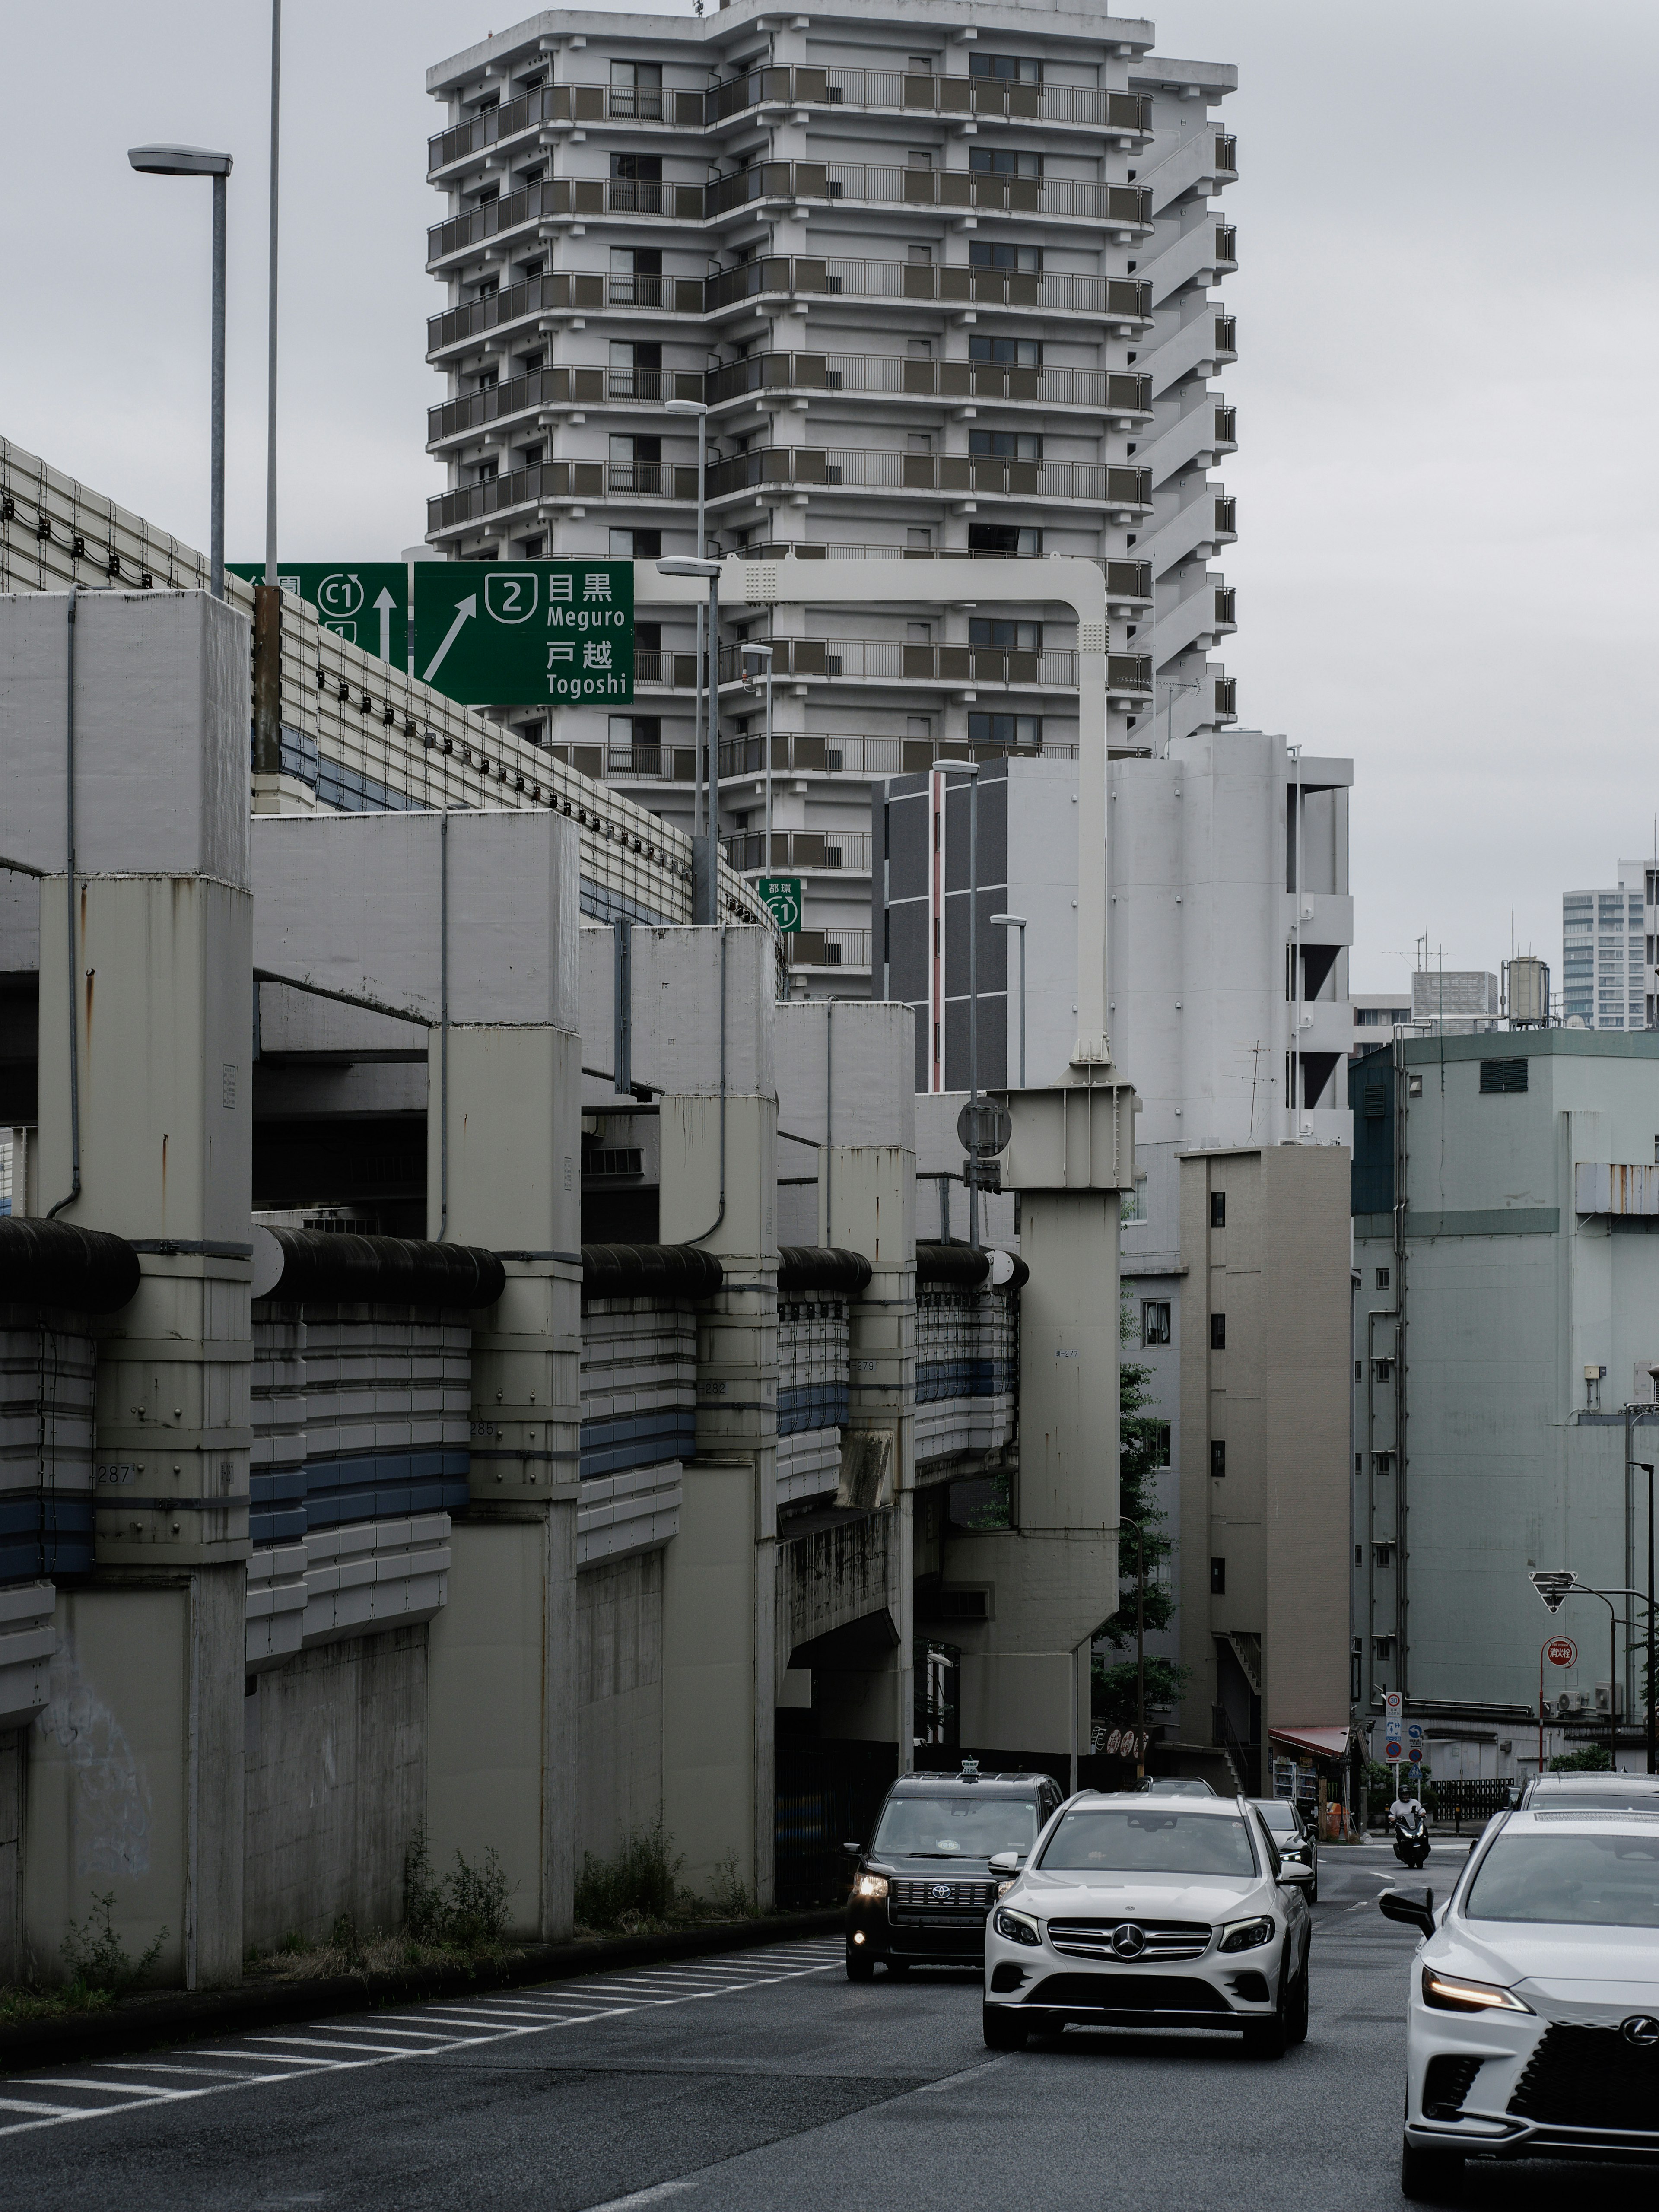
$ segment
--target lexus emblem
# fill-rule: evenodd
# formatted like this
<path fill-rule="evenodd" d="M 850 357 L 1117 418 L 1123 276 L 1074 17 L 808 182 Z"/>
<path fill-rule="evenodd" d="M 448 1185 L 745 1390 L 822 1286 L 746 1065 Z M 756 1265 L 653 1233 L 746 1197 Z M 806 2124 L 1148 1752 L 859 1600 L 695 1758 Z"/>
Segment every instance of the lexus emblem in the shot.
<path fill-rule="evenodd" d="M 931 1886 L 930 1897 L 934 1902 L 947 1903 L 952 1901 L 954 1893 L 951 1884 L 944 1882 L 936 1882 Z"/>
<path fill-rule="evenodd" d="M 1114 1954 L 1121 1959 L 1130 1960 L 1139 1957 L 1146 1947 L 1146 1936 L 1144 1929 L 1132 1923 L 1126 1923 L 1119 1925 L 1111 1932 L 1110 1942 Z"/>
<path fill-rule="evenodd" d="M 1659 2045 L 1659 2019 L 1650 2014 L 1639 2014 L 1628 2017 L 1621 2024 L 1621 2033 L 1625 2040 L 1634 2047 L 1646 2048 Z"/>

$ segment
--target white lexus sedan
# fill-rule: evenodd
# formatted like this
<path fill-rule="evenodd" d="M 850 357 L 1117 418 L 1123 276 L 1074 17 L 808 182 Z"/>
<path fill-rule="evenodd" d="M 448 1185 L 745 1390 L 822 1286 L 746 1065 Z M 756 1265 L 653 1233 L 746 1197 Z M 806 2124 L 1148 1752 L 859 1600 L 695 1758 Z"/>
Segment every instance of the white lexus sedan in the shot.
<path fill-rule="evenodd" d="M 1544 1805 L 1498 1816 L 1484 1833 L 1440 1911 L 1430 1890 L 1386 1891 L 1378 1901 L 1385 1916 L 1419 1927 L 1424 1936 L 1411 1967 L 1401 2191 L 1411 2202 L 1440 2202 L 1456 2192 L 1468 2157 L 1655 2160 L 1659 2179 L 1659 1812 Z"/>
<path fill-rule="evenodd" d="M 987 1921 L 983 2033 L 992 2049 L 1021 2048 L 1030 2033 L 1057 2033 L 1066 2025 L 1243 2030 L 1247 2048 L 1273 2058 L 1307 2036 L 1310 1918 L 1304 1894 L 1312 1870 L 1281 1859 L 1260 1816 L 1242 1799 L 1083 1793 L 1070 1799 L 1040 1835 L 1023 1870 L 1012 1852 L 990 1861 L 1007 1883 Z"/>

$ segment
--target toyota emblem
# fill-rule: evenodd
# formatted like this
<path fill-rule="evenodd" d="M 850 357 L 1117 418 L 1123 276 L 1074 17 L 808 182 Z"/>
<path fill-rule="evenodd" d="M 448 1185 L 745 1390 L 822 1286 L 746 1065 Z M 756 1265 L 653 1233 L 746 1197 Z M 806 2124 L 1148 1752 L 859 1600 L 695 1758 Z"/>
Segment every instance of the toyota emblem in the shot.
<path fill-rule="evenodd" d="M 1146 1936 L 1144 1929 L 1135 1924 L 1127 1923 L 1119 1925 L 1111 1933 L 1110 1942 L 1114 1954 L 1121 1959 L 1130 1960 L 1139 1957 L 1146 1948 Z"/>
<path fill-rule="evenodd" d="M 934 1902 L 947 1903 L 952 1901 L 954 1893 L 951 1884 L 944 1882 L 935 1882 L 931 1886 L 930 1897 Z"/>
<path fill-rule="evenodd" d="M 1639 2048 L 1646 2048 L 1659 2045 L 1659 2019 L 1650 2014 L 1639 2014 L 1628 2017 L 1621 2024 L 1621 2035 L 1628 2044 Z"/>

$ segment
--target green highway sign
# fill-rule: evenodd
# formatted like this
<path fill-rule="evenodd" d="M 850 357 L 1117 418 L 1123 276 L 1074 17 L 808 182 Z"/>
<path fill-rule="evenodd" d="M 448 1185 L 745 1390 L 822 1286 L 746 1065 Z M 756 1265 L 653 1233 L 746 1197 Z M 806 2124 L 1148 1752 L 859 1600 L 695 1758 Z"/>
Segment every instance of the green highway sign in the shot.
<path fill-rule="evenodd" d="M 366 651 L 400 666 L 405 662 L 409 568 L 404 562 L 289 563 L 279 565 L 280 584 L 316 607 L 320 624 Z M 228 562 L 230 571 L 251 584 L 264 581 L 264 562 Z"/>
<path fill-rule="evenodd" d="M 506 562 L 425 562 L 414 564 L 414 676 L 464 703 L 484 705 L 627 705 L 634 699 L 635 656 L 634 568 L 632 562 L 595 559 Z"/>
<path fill-rule="evenodd" d="M 758 896 L 772 914 L 781 933 L 788 934 L 799 932 L 802 924 L 802 884 L 799 877 L 762 877 L 757 879 L 756 886 Z"/>

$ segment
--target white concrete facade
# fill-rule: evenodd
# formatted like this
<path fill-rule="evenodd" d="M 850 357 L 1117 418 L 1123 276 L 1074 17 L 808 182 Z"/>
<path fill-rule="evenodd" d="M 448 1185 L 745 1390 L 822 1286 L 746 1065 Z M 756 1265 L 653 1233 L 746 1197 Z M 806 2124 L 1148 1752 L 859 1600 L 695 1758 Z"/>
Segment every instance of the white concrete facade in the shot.
<path fill-rule="evenodd" d="M 1656 933 L 1659 926 L 1659 865 L 1638 860 L 1619 861 L 1616 887 L 1565 890 L 1562 900 L 1563 949 L 1560 1011 L 1562 1019 L 1593 1029 L 1627 1030 L 1652 1028 L 1656 1022 Z"/>
<path fill-rule="evenodd" d="M 735 866 L 803 874 L 809 939 L 796 963 L 806 988 L 866 988 L 871 783 L 963 747 L 1075 755 L 1079 635 L 1065 606 L 930 605 L 895 591 L 902 559 L 1079 553 L 1101 563 L 1108 581 L 1114 745 L 1133 749 L 1232 722 L 1233 684 L 1210 654 L 1234 626 L 1233 592 L 1209 564 L 1236 533 L 1233 501 L 1209 472 L 1236 442 L 1234 412 L 1212 380 L 1236 351 L 1233 319 L 1212 295 L 1237 249 L 1211 202 L 1236 173 L 1236 149 L 1212 112 L 1236 82 L 1231 67 L 1153 57 L 1150 24 L 1006 1 L 967 25 L 939 0 L 916 0 L 901 23 L 856 0 L 810 20 L 771 16 L 750 0 L 694 20 L 550 9 L 429 70 L 447 125 L 431 142 L 429 175 L 446 199 L 428 262 L 447 292 L 428 349 L 447 386 L 428 437 L 449 483 L 432 504 L 428 539 L 453 558 L 717 552 L 878 564 L 858 609 L 799 605 L 728 617 L 722 683 L 720 826 Z M 634 712 L 509 718 L 678 824 L 690 816 L 693 617 L 689 605 L 643 629 Z M 742 683 L 744 640 L 775 648 L 774 848 L 762 849 L 763 699 Z M 696 422 L 664 410 L 676 398 L 708 406 L 707 547 L 696 547 Z"/>

